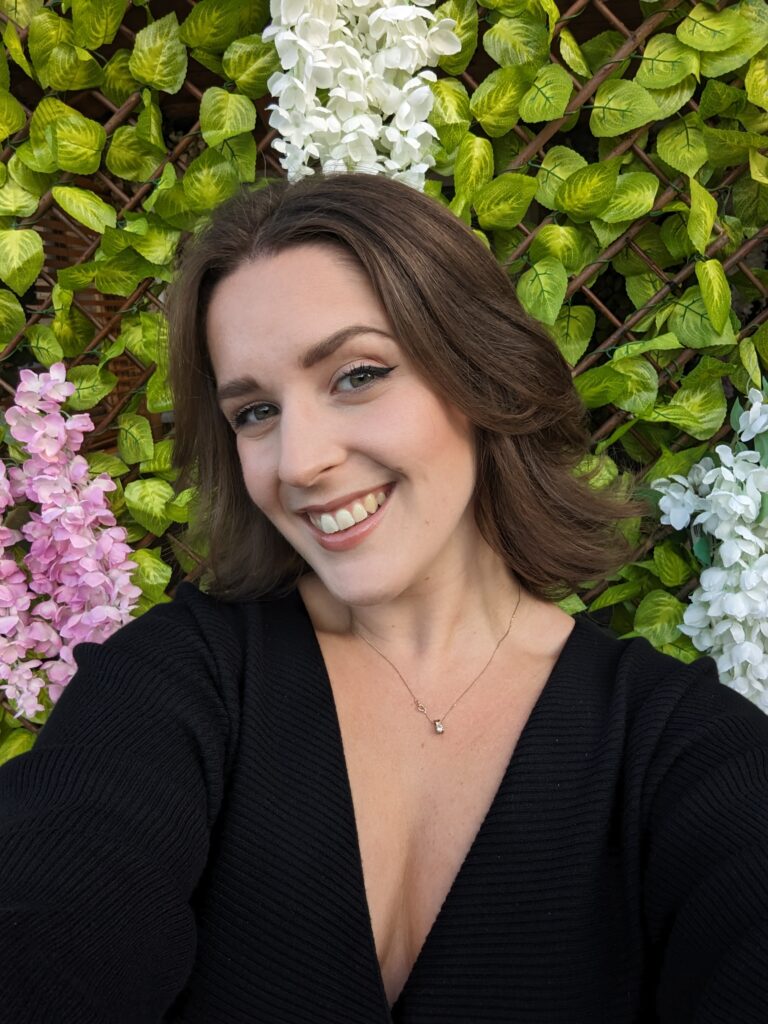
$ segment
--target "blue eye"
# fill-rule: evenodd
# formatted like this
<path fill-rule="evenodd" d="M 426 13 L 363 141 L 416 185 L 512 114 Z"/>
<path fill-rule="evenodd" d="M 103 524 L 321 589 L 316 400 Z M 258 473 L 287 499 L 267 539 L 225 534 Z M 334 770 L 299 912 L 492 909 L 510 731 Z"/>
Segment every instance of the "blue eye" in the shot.
<path fill-rule="evenodd" d="M 275 407 L 269 403 L 262 403 L 250 405 L 238 411 L 233 418 L 233 425 L 235 429 L 262 422 L 274 415 Z"/>
<path fill-rule="evenodd" d="M 348 371 L 340 377 L 336 383 L 336 387 L 342 391 L 360 390 L 372 384 L 374 380 L 386 377 L 395 367 L 388 367 L 361 365 Z M 349 386 L 342 386 L 344 384 Z"/>

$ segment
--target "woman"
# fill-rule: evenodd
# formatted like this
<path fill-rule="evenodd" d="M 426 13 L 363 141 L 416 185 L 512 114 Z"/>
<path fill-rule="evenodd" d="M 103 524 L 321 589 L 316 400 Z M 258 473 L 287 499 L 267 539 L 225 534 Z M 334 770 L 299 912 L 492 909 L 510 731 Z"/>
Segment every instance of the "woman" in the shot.
<path fill-rule="evenodd" d="M 439 204 L 404 185 L 373 176 L 339 174 L 245 192 L 222 207 L 184 256 L 173 296 L 171 330 L 179 467 L 199 485 L 212 569 L 206 594 L 189 585 L 102 644 L 78 647 L 79 668 L 32 750 L 0 771 L 6 887 L 4 1010 L 13 1021 L 381 1024 L 385 1022 L 698 1023 L 764 1021 L 768 940 L 768 719 L 719 682 L 709 658 L 686 667 L 639 640 L 621 641 L 562 611 L 553 600 L 609 572 L 628 557 L 616 524 L 639 506 L 573 472 L 587 449 L 586 423 L 566 366 L 545 332 L 519 309 L 508 277 L 477 238 Z"/>

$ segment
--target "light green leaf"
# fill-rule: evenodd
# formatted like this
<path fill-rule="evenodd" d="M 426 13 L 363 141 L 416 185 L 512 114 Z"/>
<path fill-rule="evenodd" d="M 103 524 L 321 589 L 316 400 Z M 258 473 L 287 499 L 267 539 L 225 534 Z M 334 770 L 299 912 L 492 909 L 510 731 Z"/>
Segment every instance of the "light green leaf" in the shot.
<path fill-rule="evenodd" d="M 717 200 L 691 176 L 689 183 L 691 198 L 691 208 L 687 226 L 688 235 L 698 251 L 704 255 L 709 242 L 717 213 Z"/>
<path fill-rule="evenodd" d="M 183 190 L 192 210 L 211 211 L 225 199 L 237 192 L 239 185 L 237 169 L 221 152 L 208 148 L 191 162 L 183 178 Z"/>
<path fill-rule="evenodd" d="M 151 178 L 154 172 L 165 156 L 165 150 L 159 149 L 140 136 L 135 126 L 125 125 L 115 129 L 105 160 L 107 168 L 115 175 L 128 181 L 145 181 Z"/>
<path fill-rule="evenodd" d="M 5 89 L 0 89 L 0 142 L 20 130 L 26 124 L 26 116 L 22 105 Z"/>
<path fill-rule="evenodd" d="M 18 295 L 22 296 L 37 279 L 43 266 L 44 258 L 42 239 L 39 233 L 34 229 L 11 229 L 0 230 L 0 278 Z"/>
<path fill-rule="evenodd" d="M 10 178 L 28 192 L 40 198 L 48 190 L 55 179 L 53 175 L 37 173 L 28 168 L 20 158 L 18 151 L 15 151 L 8 162 L 7 168 Z"/>
<path fill-rule="evenodd" d="M 56 121 L 52 129 L 52 139 L 56 165 L 61 169 L 80 174 L 93 174 L 98 170 L 101 160 L 101 153 L 106 142 L 106 134 L 104 128 L 96 122 L 76 113 L 75 116 L 63 116 Z"/>
<path fill-rule="evenodd" d="M 607 64 L 611 64 L 614 68 L 609 78 L 621 78 L 629 63 L 627 59 L 617 63 L 614 56 L 616 52 L 626 41 L 622 34 L 614 30 L 607 30 L 585 39 L 581 45 L 582 52 L 591 70 L 592 76 Z"/>
<path fill-rule="evenodd" d="M 129 66 L 131 51 L 124 49 L 118 49 L 112 56 L 103 68 L 103 78 L 102 91 L 112 102 L 119 106 L 123 104 L 131 95 L 141 89 L 141 84 L 131 74 Z"/>
<path fill-rule="evenodd" d="M 251 131 L 227 140 L 217 147 L 236 169 L 239 182 L 244 183 L 253 183 L 256 179 L 256 170 L 257 150 L 255 138 Z"/>
<path fill-rule="evenodd" d="M 658 376 L 655 370 L 647 360 L 642 357 L 634 357 L 614 358 L 611 362 L 612 368 L 624 378 L 624 387 L 613 397 L 613 403 L 621 409 L 639 415 L 652 408 L 658 393 Z"/>
<path fill-rule="evenodd" d="M 173 472 L 173 461 L 174 443 L 172 438 L 165 438 L 155 443 L 152 459 L 140 462 L 139 469 L 142 474 L 160 474 L 162 479 L 169 479 L 169 475 Z"/>
<path fill-rule="evenodd" d="M 160 598 L 171 580 L 172 569 L 162 560 L 160 548 L 143 548 L 131 553 L 131 559 L 138 565 L 131 575 L 132 583 L 140 588 L 145 595 L 156 600 Z"/>
<path fill-rule="evenodd" d="M 530 259 L 535 263 L 547 256 L 552 256 L 561 262 L 568 274 L 577 273 L 597 254 L 597 250 L 584 230 L 568 225 L 546 224 L 538 229 L 529 250 Z"/>
<path fill-rule="evenodd" d="M 744 224 L 761 229 L 768 221 L 768 187 L 746 175 L 742 175 L 734 184 L 732 194 L 733 210 L 737 218 Z"/>
<path fill-rule="evenodd" d="M 95 49 L 106 43 L 112 42 L 119 28 L 128 5 L 128 0 L 71 0 L 72 20 L 75 37 L 79 45 L 88 49 Z"/>
<path fill-rule="evenodd" d="M 44 0 L 0 0 L 0 10 L 21 28 L 26 28 L 37 11 L 42 7 Z"/>
<path fill-rule="evenodd" d="M 148 420 L 143 416 L 131 413 L 119 415 L 117 422 L 118 433 L 117 438 L 117 445 L 120 458 L 129 465 L 150 459 L 153 455 L 154 445 L 151 426 Z"/>
<path fill-rule="evenodd" d="M 636 611 L 634 623 L 634 632 L 645 638 L 656 647 L 671 643 L 680 637 L 678 627 L 683 621 L 685 605 L 673 595 L 663 590 L 658 589 L 650 592 L 641 601 Z"/>
<path fill-rule="evenodd" d="M 615 223 L 639 218 L 652 210 L 660 180 L 653 174 L 641 171 L 630 171 L 618 177 L 615 190 L 608 205 L 599 216 L 605 223 Z"/>
<path fill-rule="evenodd" d="M 768 56 L 755 56 L 751 61 L 744 82 L 748 100 L 754 104 L 768 110 Z"/>
<path fill-rule="evenodd" d="M 605 248 L 628 230 L 632 226 L 633 221 L 618 222 L 614 224 L 607 224 L 598 218 L 593 218 L 589 222 L 592 229 L 601 247 Z"/>
<path fill-rule="evenodd" d="M 167 367 L 158 367 L 149 380 L 147 386 L 147 408 L 149 412 L 156 413 L 172 411 L 174 407 L 174 399 L 167 373 Z"/>
<path fill-rule="evenodd" d="M 681 341 L 687 347 L 698 349 L 711 346 L 734 344 L 736 339 L 730 321 L 727 319 L 722 331 L 717 331 L 711 322 L 701 290 L 697 285 L 687 289 L 680 298 L 676 300 L 668 324 L 669 328 Z"/>
<path fill-rule="evenodd" d="M 162 129 L 162 117 L 159 107 L 152 100 L 152 92 L 148 89 L 142 89 L 142 109 L 138 116 L 136 130 L 139 137 L 161 151 L 165 151 L 165 142 Z"/>
<path fill-rule="evenodd" d="M 527 65 L 537 68 L 546 61 L 549 47 L 549 37 L 546 27 L 529 16 L 522 15 L 514 18 L 502 17 L 483 35 L 483 48 L 499 66 L 506 67 L 517 65 Z"/>
<path fill-rule="evenodd" d="M 489 140 L 467 133 L 459 144 L 454 171 L 454 181 L 457 195 L 469 202 L 473 200 L 476 193 L 493 178 L 494 167 L 492 146 Z"/>
<path fill-rule="evenodd" d="M 8 179 L 0 188 L 0 217 L 25 217 L 33 215 L 36 211 L 38 206 L 38 197 L 30 193 L 19 185 L 12 179 Z"/>
<path fill-rule="evenodd" d="M 536 179 L 537 184 L 536 201 L 541 205 L 551 210 L 555 209 L 555 197 L 561 185 L 576 171 L 587 166 L 587 160 L 574 150 L 564 146 L 553 146 L 546 154 L 539 169 Z"/>
<path fill-rule="evenodd" d="M 16 296 L 5 289 L 0 289 L 0 345 L 4 346 L 16 336 L 25 327 L 25 314 Z"/>
<path fill-rule="evenodd" d="M 569 73 L 557 65 L 551 64 L 540 69 L 532 85 L 520 102 L 520 116 L 529 123 L 555 120 L 564 114 L 572 93 L 572 82 Z"/>
<path fill-rule="evenodd" d="M 571 366 L 575 366 L 589 345 L 596 322 L 596 316 L 594 310 L 588 306 L 576 306 L 569 303 L 561 308 L 554 323 L 551 327 L 551 332 L 562 355 Z"/>
<path fill-rule="evenodd" d="M 246 97 L 228 92 L 221 88 L 214 86 L 207 89 L 203 95 L 200 110 L 200 124 L 203 137 L 208 146 L 216 146 L 228 139 L 246 132 L 253 131 L 256 121 L 256 110 L 251 100 Z"/>
<path fill-rule="evenodd" d="M 164 269 L 152 264 L 132 250 L 128 249 L 113 257 L 96 263 L 95 284 L 100 291 L 113 295 L 130 296 L 142 281 L 148 278 L 157 278 L 169 281 L 170 275 Z"/>
<path fill-rule="evenodd" d="M 676 36 L 682 43 L 699 51 L 721 52 L 735 45 L 749 30 L 749 24 L 735 9 L 725 9 L 721 11 L 716 11 L 699 2 L 693 8 L 688 15 L 676 28 Z"/>
<path fill-rule="evenodd" d="M 607 80 L 599 86 L 595 96 L 589 123 L 592 134 L 597 138 L 614 137 L 646 124 L 657 117 L 658 108 L 648 91 L 635 82 L 619 80 Z"/>
<path fill-rule="evenodd" d="M 129 240 L 130 247 L 151 263 L 163 265 L 170 262 L 175 254 L 181 232 L 168 226 L 156 218 L 152 218 L 141 232 L 132 232 L 130 224 L 126 226 L 124 234 Z"/>
<path fill-rule="evenodd" d="M 35 324 L 28 327 L 25 332 L 28 345 L 36 360 L 46 367 L 50 367 L 54 363 L 63 360 L 63 351 L 52 328 L 48 325 Z"/>
<path fill-rule="evenodd" d="M 31 59 L 41 85 L 62 91 L 92 87 L 101 83 L 102 73 L 100 66 L 87 51 L 76 45 L 72 24 L 48 9 L 42 9 L 33 17 L 29 27 L 28 46 Z"/>
<path fill-rule="evenodd" d="M 125 347 L 145 365 L 160 362 L 160 353 L 167 348 L 168 330 L 167 320 L 162 314 L 142 312 L 136 315 L 125 317 L 122 322 L 120 338 L 124 341 Z"/>
<path fill-rule="evenodd" d="M 0 743 L 0 766 L 4 765 L 12 759 L 32 749 L 36 739 L 36 734 L 25 728 L 21 728 L 12 730 Z"/>
<path fill-rule="evenodd" d="M 508 229 L 517 226 L 528 209 L 536 191 L 536 180 L 525 175 L 512 173 L 503 173 L 480 188 L 474 195 L 473 205 L 482 229 Z"/>
<path fill-rule="evenodd" d="M 172 94 L 179 91 L 186 77 L 187 65 L 187 54 L 186 49 L 180 37 L 176 14 L 172 12 L 148 25 L 137 33 L 129 64 L 130 73 L 140 82 L 153 88 Z"/>
<path fill-rule="evenodd" d="M 661 445 L 662 455 L 646 471 L 643 475 L 643 479 L 648 482 L 675 474 L 686 476 L 692 467 L 700 460 L 709 447 L 705 444 L 674 452 L 667 448 L 662 441 Z"/>
<path fill-rule="evenodd" d="M 223 73 L 235 83 L 239 91 L 252 99 L 259 99 L 268 92 L 267 82 L 274 73 L 281 70 L 279 58 L 273 41 L 264 41 L 259 33 L 232 41 L 223 54 Z"/>
<path fill-rule="evenodd" d="M 99 233 L 103 233 L 105 227 L 116 227 L 116 210 L 91 191 L 71 186 L 53 186 L 52 193 L 54 199 L 62 209 L 80 223 Z"/>
<path fill-rule="evenodd" d="M 657 151 L 662 160 L 674 168 L 690 176 L 694 175 L 707 161 L 707 151 L 704 141 L 700 115 L 692 112 L 661 128 L 657 137 Z"/>
<path fill-rule="evenodd" d="M 74 393 L 68 398 L 67 403 L 68 408 L 78 411 L 87 410 L 92 408 L 112 391 L 118 382 L 117 375 L 105 369 L 101 369 L 95 365 L 78 365 L 70 369 L 67 374 L 67 379 L 76 386 Z"/>
<path fill-rule="evenodd" d="M 518 298 L 524 308 L 533 316 L 545 324 L 554 325 L 563 302 L 568 284 L 568 276 L 562 264 L 553 257 L 546 257 L 536 263 L 520 277 L 516 289 Z"/>
<path fill-rule="evenodd" d="M 704 124 L 702 131 L 710 165 L 717 167 L 734 166 L 748 161 L 751 148 L 763 149 L 766 145 L 768 138 L 759 134 L 745 131 L 725 129 L 716 129 Z"/>
<path fill-rule="evenodd" d="M 706 440 L 713 436 L 721 427 L 725 419 L 727 411 L 727 404 L 721 381 L 713 381 L 701 382 L 685 378 L 681 387 L 666 406 L 656 407 L 651 414 L 644 417 L 654 422 L 671 422 L 698 440 Z"/>
<path fill-rule="evenodd" d="M 88 462 L 91 473 L 95 476 L 105 473 L 113 479 L 115 479 L 129 472 L 129 466 L 116 456 L 106 452 L 96 451 L 98 452 L 88 452 L 85 456 Z"/>
<path fill-rule="evenodd" d="M 590 603 L 589 608 L 590 612 L 592 612 L 621 603 L 631 600 L 640 594 L 643 585 L 638 581 L 626 581 L 609 587 Z"/>
<path fill-rule="evenodd" d="M 596 164 L 591 164 L 574 171 L 558 188 L 554 200 L 556 209 L 568 214 L 577 223 L 589 220 L 602 214 L 609 204 L 617 183 L 620 159 L 615 158 Z"/>
<path fill-rule="evenodd" d="M 240 33 L 239 14 L 238 10 L 243 0 L 202 0 L 194 6 L 182 24 L 180 30 L 180 39 L 190 47 L 200 47 L 218 53 L 223 52 Z"/>
<path fill-rule="evenodd" d="M 690 74 L 698 76 L 700 63 L 698 52 L 689 48 L 673 35 L 665 33 L 661 33 L 650 38 L 646 44 L 642 60 L 635 77 L 636 82 L 646 88 L 664 89 L 676 85 Z"/>
<path fill-rule="evenodd" d="M 658 123 L 670 117 L 681 109 L 695 93 L 697 85 L 697 79 L 691 74 L 678 84 L 665 89 L 648 89 L 648 94 L 656 105 L 657 111 L 654 120 Z"/>
<path fill-rule="evenodd" d="M 477 48 L 478 42 L 478 7 L 475 0 L 450 0 L 440 5 L 434 12 L 437 18 L 452 18 L 455 22 L 453 32 L 459 39 L 462 47 L 456 54 L 442 54 L 438 61 L 438 66 L 444 70 L 448 75 L 455 76 L 464 72 Z"/>
<path fill-rule="evenodd" d="M 4 27 L 2 35 L 3 41 L 8 51 L 8 55 L 30 78 L 33 77 L 33 71 L 27 59 L 15 25 L 12 21 L 8 21 Z M 37 9 L 41 6 L 40 2 L 37 6 Z"/>
<path fill-rule="evenodd" d="M 471 122 L 470 109 L 470 100 L 466 89 L 462 83 L 446 77 L 429 84 L 434 97 L 433 104 L 428 120 L 436 129 L 441 145 L 449 152 L 454 151 L 468 131 Z"/>
<path fill-rule="evenodd" d="M 561 57 L 564 61 L 575 73 L 584 77 L 591 77 L 591 72 L 587 63 L 575 38 L 569 29 L 562 28 L 559 36 Z"/>
<path fill-rule="evenodd" d="M 520 101 L 527 91 L 530 83 L 528 74 L 518 66 L 497 69 L 490 73 L 480 84 L 473 94 L 466 110 L 467 131 L 470 123 L 469 114 L 475 117 L 487 134 L 492 137 L 500 137 L 510 130 L 518 122 Z M 460 85 L 451 79 L 441 79 L 432 85 L 433 92 L 439 85 L 445 90 L 445 83 L 450 81 L 454 85 Z M 450 150 L 450 144 L 440 135 L 441 142 Z M 431 117 L 430 119 L 440 133 L 440 128 Z"/>
<path fill-rule="evenodd" d="M 755 345 L 753 338 L 744 338 L 739 343 L 739 357 L 741 362 L 748 374 L 752 383 L 755 387 L 760 388 L 762 384 L 762 378 Z"/>
<path fill-rule="evenodd" d="M 763 184 L 768 184 L 768 158 L 760 153 L 755 149 L 751 149 L 749 156 L 750 174 L 752 179 Z"/>
<path fill-rule="evenodd" d="M 719 260 L 713 259 L 702 262 L 698 261 L 695 265 L 695 272 L 701 291 L 704 304 L 713 327 L 718 334 L 722 333 L 728 320 L 731 304 L 731 293 L 723 267 Z"/>
<path fill-rule="evenodd" d="M 587 408 L 596 408 L 612 402 L 616 396 L 620 395 L 625 390 L 625 378 L 615 370 L 609 362 L 589 368 L 574 378 L 574 385 L 582 401 Z"/>
<path fill-rule="evenodd" d="M 625 281 L 626 292 L 636 309 L 645 307 L 662 286 L 663 282 L 653 271 L 644 271 L 638 274 L 628 275 Z"/>
<path fill-rule="evenodd" d="M 681 348 L 681 341 L 671 332 L 649 339 L 626 343 L 618 347 L 614 352 L 613 360 L 620 360 L 627 357 L 635 357 L 647 352 L 655 352 L 673 350 Z"/>
<path fill-rule="evenodd" d="M 172 521 L 166 513 L 166 506 L 173 500 L 174 494 L 173 487 L 166 481 L 155 478 L 130 481 L 125 488 L 125 498 L 126 504 L 134 520 L 151 533 L 160 538 Z"/>

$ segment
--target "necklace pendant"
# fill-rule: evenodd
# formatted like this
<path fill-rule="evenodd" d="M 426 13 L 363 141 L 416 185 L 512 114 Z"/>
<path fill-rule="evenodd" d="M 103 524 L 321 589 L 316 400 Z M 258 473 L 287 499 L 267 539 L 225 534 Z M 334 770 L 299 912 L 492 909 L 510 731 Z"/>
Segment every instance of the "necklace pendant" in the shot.
<path fill-rule="evenodd" d="M 418 712 L 426 715 L 427 713 L 425 705 L 417 699 L 415 701 L 415 707 Z"/>
<path fill-rule="evenodd" d="M 434 726 L 436 734 L 442 734 L 444 731 L 444 726 L 441 720 L 436 719 L 432 721 Z"/>

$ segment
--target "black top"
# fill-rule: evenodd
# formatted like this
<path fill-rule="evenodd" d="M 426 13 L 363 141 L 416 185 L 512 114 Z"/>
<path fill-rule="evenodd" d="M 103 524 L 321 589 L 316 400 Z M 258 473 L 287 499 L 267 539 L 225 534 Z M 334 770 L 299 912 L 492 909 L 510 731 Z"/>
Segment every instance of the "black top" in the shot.
<path fill-rule="evenodd" d="M 366 898 L 350 788 L 332 691 L 312 626 L 298 592 L 278 600 L 226 605 L 182 584 L 173 602 L 154 608 L 101 645 L 78 646 L 79 672 L 67 687 L 33 749 L 0 768 L 0 1021 L 10 1024 L 145 1024 L 162 1021 L 201 1024 L 599 1024 L 765 1024 L 768 987 L 768 716 L 718 682 L 709 658 L 688 667 L 654 650 L 645 640 L 617 641 L 586 619 L 578 619 L 520 738 L 494 800 L 394 1008 L 390 1012 L 378 966 Z"/>

